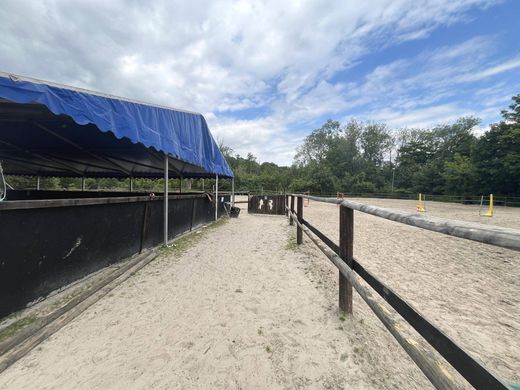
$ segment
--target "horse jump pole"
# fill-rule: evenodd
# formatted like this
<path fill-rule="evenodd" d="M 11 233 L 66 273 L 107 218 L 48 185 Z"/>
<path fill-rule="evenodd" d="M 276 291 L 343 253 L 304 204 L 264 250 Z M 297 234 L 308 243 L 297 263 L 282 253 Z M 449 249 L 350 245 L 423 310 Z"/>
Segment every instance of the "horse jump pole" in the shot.
<path fill-rule="evenodd" d="M 340 219 L 339 223 L 340 231 L 340 237 L 339 246 L 342 260 L 352 269 L 353 265 L 353 253 L 354 223 L 353 225 L 354 217 L 354 210 L 342 205 L 340 207 Z M 353 311 L 353 306 L 352 302 L 353 292 L 352 284 L 348 280 L 340 271 L 339 274 L 339 310 L 351 315 Z"/>
<path fill-rule="evenodd" d="M 300 195 L 297 199 L 297 218 L 301 225 L 303 222 L 303 199 Z M 297 227 L 297 244 L 302 244 L 302 237 L 303 231 L 299 224 Z"/>

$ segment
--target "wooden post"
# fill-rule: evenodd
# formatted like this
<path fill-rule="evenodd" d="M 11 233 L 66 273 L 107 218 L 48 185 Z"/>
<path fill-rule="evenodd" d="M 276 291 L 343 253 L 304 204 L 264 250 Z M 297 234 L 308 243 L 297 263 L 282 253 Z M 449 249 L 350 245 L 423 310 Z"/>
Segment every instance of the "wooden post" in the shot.
<path fill-rule="evenodd" d="M 190 226 L 190 231 L 192 231 L 194 218 L 195 210 L 195 198 L 193 198 L 192 201 L 191 215 Z"/>
<path fill-rule="evenodd" d="M 231 205 L 233 208 L 235 205 L 235 179 L 233 176 L 231 184 L 232 186 Z"/>
<path fill-rule="evenodd" d="M 297 218 L 300 223 L 302 223 L 303 217 L 303 199 L 300 195 L 297 199 Z M 297 244 L 302 244 L 302 234 L 303 232 L 300 226 L 297 226 Z"/>
<path fill-rule="evenodd" d="M 341 257 L 351 269 L 353 265 L 353 240 L 354 236 L 353 213 L 353 209 L 343 206 L 340 207 L 340 240 L 339 242 Z M 352 297 L 353 293 L 352 284 L 339 272 L 339 305 L 340 311 L 350 314 L 353 312 Z"/>
<path fill-rule="evenodd" d="M 149 201 L 146 201 L 144 204 L 143 216 L 143 220 L 141 232 L 141 236 L 139 253 L 141 253 L 144 247 L 148 234 L 149 213 Z"/>
<path fill-rule="evenodd" d="M 294 212 L 294 197 L 292 194 L 291 199 L 290 209 L 293 214 Z M 291 213 L 290 220 L 290 225 L 293 225 L 294 224 L 292 216 L 292 215 Z"/>

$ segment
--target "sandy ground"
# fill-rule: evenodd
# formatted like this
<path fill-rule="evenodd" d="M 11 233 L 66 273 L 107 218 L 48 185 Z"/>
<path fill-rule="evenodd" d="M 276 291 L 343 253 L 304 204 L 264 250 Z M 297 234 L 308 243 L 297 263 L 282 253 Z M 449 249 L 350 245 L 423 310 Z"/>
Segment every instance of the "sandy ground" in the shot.
<path fill-rule="evenodd" d="M 285 218 L 276 216 L 251 216 L 246 213 L 203 236 L 200 241 L 179 257 L 171 254 L 153 262 L 43 343 L 0 375 L 0 389 L 34 388 L 47 389 L 64 388 L 227 388 L 235 389 L 300 388 L 360 389 L 375 388 L 424 388 L 428 383 L 377 321 L 375 317 L 346 319 L 340 317 L 336 308 L 335 277 L 329 284 L 327 278 L 335 274 L 333 267 L 317 254 L 312 246 L 294 249 L 294 229 L 289 228 Z"/>
<path fill-rule="evenodd" d="M 520 253 L 427 231 L 356 212 L 355 217 L 355 235 L 354 256 L 368 269 L 409 302 L 474 356 L 480 359 L 489 368 L 511 383 L 520 383 Z M 496 207 L 493 218 L 479 217 L 477 206 L 431 202 L 426 202 L 427 215 L 520 229 L 520 208 Z M 337 206 L 311 201 L 310 206 L 304 208 L 304 218 L 337 242 L 339 214 Z M 351 199 L 360 202 L 408 212 L 415 212 L 416 202 L 407 200 Z M 364 310 L 363 304 L 357 295 L 360 310 Z"/>
<path fill-rule="evenodd" d="M 281 216 L 243 215 L 208 233 L 182 255 L 168 254 L 150 264 L 0 375 L 0 388 L 14 389 L 25 388 L 167 388 L 296 389 L 300 388 L 333 389 L 431 389 L 430 384 L 358 295 L 354 296 L 354 317 L 344 318 L 337 312 L 337 271 L 306 237 L 302 246 L 295 249 L 294 231 Z M 355 254 L 362 263 L 409 301 L 469 351 L 510 382 L 520 382 L 520 259 L 517 253 L 417 229 L 355 212 Z M 337 206 L 313 202 L 303 210 L 307 219 L 333 238 L 337 239 L 338 211 Z M 429 214 L 473 221 L 474 211 L 471 206 L 427 204 Z M 492 221 L 498 225 L 519 228 L 520 209 L 498 210 Z M 369 200 L 373 204 L 413 211 L 415 204 L 409 201 Z"/>

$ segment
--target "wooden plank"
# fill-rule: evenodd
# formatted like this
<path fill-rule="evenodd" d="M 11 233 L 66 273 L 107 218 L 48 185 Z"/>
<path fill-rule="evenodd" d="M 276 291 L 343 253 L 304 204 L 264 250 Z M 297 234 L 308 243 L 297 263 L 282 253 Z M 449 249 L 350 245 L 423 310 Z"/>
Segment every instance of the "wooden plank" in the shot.
<path fill-rule="evenodd" d="M 340 206 L 340 220 L 339 224 L 340 232 L 340 244 L 339 246 L 341 257 L 350 268 L 352 268 L 353 262 L 353 250 L 354 228 L 353 219 L 354 217 L 353 210 L 344 206 Z M 352 296 L 353 292 L 352 285 L 344 275 L 339 271 L 339 309 L 348 314 L 352 314 L 353 310 Z"/>
<path fill-rule="evenodd" d="M 0 202 L 0 210 L 30 209 L 35 208 L 45 208 L 68 207 L 83 206 L 105 204 L 130 203 L 135 202 L 155 201 L 162 200 L 164 196 L 160 195 L 153 198 L 149 196 L 112 197 L 100 198 L 53 199 L 47 200 L 28 200 L 6 201 Z M 169 195 L 169 199 L 181 199 L 202 198 L 206 196 L 202 194 L 187 195 Z M 71 197 L 75 194 L 71 193 Z"/>
<path fill-rule="evenodd" d="M 148 223 L 150 211 L 149 210 L 149 202 L 145 202 L 144 205 L 141 234 L 140 245 L 139 253 L 141 253 L 144 247 L 144 244 L 146 239 L 148 235 L 148 227 L 149 221 Z"/>
<path fill-rule="evenodd" d="M 195 216 L 195 210 L 196 212 L 195 205 L 195 199 L 192 199 L 191 212 L 190 227 L 190 231 L 192 231 L 193 227 L 193 223 Z"/>
<path fill-rule="evenodd" d="M 296 195 L 316 201 L 334 204 L 341 204 L 354 210 L 359 211 L 386 219 L 412 226 L 452 236 L 471 240 L 504 248 L 520 251 L 520 230 L 497 227 L 492 227 L 485 225 L 441 218 L 424 216 L 412 213 L 407 213 L 359 203 L 348 200 L 344 200 L 333 198 L 326 198 L 307 195 Z"/>

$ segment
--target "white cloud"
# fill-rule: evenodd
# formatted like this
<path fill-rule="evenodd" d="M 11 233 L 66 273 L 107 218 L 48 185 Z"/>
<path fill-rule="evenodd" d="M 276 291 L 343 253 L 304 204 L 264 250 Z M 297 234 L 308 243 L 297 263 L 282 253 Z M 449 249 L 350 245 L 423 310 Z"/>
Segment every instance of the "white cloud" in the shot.
<path fill-rule="evenodd" d="M 403 111 L 399 110 L 392 110 L 388 109 L 375 112 L 369 115 L 371 119 L 383 121 L 393 128 L 425 128 L 452 122 L 462 116 L 476 115 L 475 112 L 466 110 L 458 105 L 447 104 Z"/>
<path fill-rule="evenodd" d="M 231 145 L 235 152 L 245 157 L 248 153 L 252 153 L 256 156 L 261 156 L 261 161 L 274 161 L 289 165 L 292 161 L 295 147 L 301 143 L 303 139 L 287 131 L 287 129 L 284 123 L 273 118 L 263 118 L 252 120 L 219 120 L 211 118 L 209 124 L 215 137 L 222 140 L 227 145 Z"/>
<path fill-rule="evenodd" d="M 482 70 L 476 73 L 469 73 L 463 76 L 460 81 L 469 82 L 476 81 L 496 75 L 513 69 L 520 68 L 520 57 L 512 59 L 491 67 Z"/>
<path fill-rule="evenodd" d="M 3 0 L 0 9 L 0 70 L 64 83 L 176 107 L 203 112 L 216 136 L 222 135 L 229 145 L 241 153 L 254 152 L 262 160 L 290 163 L 297 141 L 288 129 L 326 115 L 342 115 L 346 111 L 363 107 L 367 113 L 383 107 L 392 112 L 407 106 L 409 110 L 427 110 L 420 105 L 435 104 L 437 99 L 449 95 L 449 77 L 463 77 L 465 69 L 477 75 L 485 58 L 475 49 L 490 43 L 486 38 L 471 40 L 464 45 L 423 54 L 422 58 L 406 59 L 379 66 L 363 81 L 333 82 L 331 78 L 341 71 L 348 75 L 348 69 L 360 63 L 367 54 L 407 41 L 426 38 L 438 26 L 452 24 L 465 19 L 467 11 L 474 7 L 486 7 L 498 2 L 490 0 L 424 0 L 318 1 L 275 1 L 253 2 L 245 0 L 136 2 L 89 0 L 71 2 L 64 0 L 35 1 Z M 262 112 L 245 121 L 241 111 L 256 109 Z M 503 65 L 487 68 L 489 76 L 505 69 Z M 425 92 L 416 105 L 412 96 L 421 88 Z M 471 52 L 474 58 L 463 59 Z M 471 69 L 471 60 L 478 64 Z"/>

